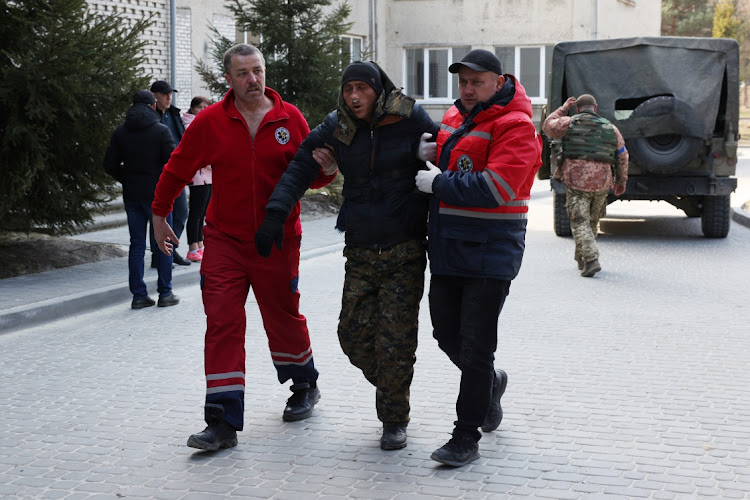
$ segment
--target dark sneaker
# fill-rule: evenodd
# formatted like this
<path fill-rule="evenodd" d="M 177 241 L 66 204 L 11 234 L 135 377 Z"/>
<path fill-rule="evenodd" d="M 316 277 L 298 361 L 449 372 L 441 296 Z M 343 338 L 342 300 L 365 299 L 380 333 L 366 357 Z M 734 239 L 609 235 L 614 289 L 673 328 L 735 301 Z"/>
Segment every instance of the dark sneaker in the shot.
<path fill-rule="evenodd" d="M 487 432 L 495 431 L 500 424 L 503 417 L 503 413 L 500 400 L 506 389 L 508 378 L 507 374 L 502 370 L 497 370 L 493 382 L 490 406 L 487 417 L 481 427 L 482 431 Z"/>
<path fill-rule="evenodd" d="M 305 419 L 311 416 L 313 408 L 320 398 L 320 392 L 317 387 L 310 387 L 308 383 L 299 383 L 291 386 L 293 394 L 288 400 L 283 413 L 283 421 L 296 421 Z"/>
<path fill-rule="evenodd" d="M 174 264 L 185 266 L 187 266 L 191 265 L 191 262 L 186 260 L 182 257 L 175 251 L 173 251 L 173 260 Z"/>
<path fill-rule="evenodd" d="M 468 435 L 462 434 L 456 434 L 455 431 L 453 437 L 443 446 L 432 453 L 431 458 L 436 461 L 454 467 L 461 467 L 479 458 L 478 443 Z"/>
<path fill-rule="evenodd" d="M 155 305 L 155 301 L 151 298 L 147 296 L 148 297 L 137 298 L 133 298 L 131 305 L 131 309 L 140 309 L 153 306 Z"/>
<path fill-rule="evenodd" d="M 221 405 L 211 404 L 207 404 L 205 408 L 205 419 L 208 425 L 202 432 L 190 436 L 187 442 L 187 446 L 203 450 L 214 451 L 221 449 L 234 447 L 238 443 L 236 430 L 228 423 L 224 419 L 224 410 Z"/>
<path fill-rule="evenodd" d="M 159 297 L 158 302 L 158 307 L 167 307 L 175 305 L 179 303 L 179 298 L 171 292 L 169 295 L 163 297 Z"/>
<path fill-rule="evenodd" d="M 406 424 L 384 424 L 382 436 L 380 440 L 380 448 L 383 450 L 394 450 L 404 448 L 407 444 Z"/>
<path fill-rule="evenodd" d="M 597 258 L 595 260 L 585 263 L 584 267 L 581 273 L 581 276 L 586 277 L 592 277 L 598 272 L 602 270 Z"/>

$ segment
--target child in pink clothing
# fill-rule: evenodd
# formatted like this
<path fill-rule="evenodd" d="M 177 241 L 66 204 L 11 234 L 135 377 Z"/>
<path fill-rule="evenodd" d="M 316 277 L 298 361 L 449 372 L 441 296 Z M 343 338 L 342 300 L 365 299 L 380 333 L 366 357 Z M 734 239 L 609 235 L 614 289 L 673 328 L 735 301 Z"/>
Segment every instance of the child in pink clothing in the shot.
<path fill-rule="evenodd" d="M 189 212 L 186 226 L 189 248 L 187 259 L 194 262 L 201 262 L 203 257 L 203 236 L 202 231 L 207 207 L 211 196 L 212 180 L 211 165 L 198 170 L 189 186 L 190 191 Z M 198 113 L 210 105 L 208 98 L 196 95 L 192 100 L 189 110 L 181 115 L 184 126 L 187 129 Z"/>

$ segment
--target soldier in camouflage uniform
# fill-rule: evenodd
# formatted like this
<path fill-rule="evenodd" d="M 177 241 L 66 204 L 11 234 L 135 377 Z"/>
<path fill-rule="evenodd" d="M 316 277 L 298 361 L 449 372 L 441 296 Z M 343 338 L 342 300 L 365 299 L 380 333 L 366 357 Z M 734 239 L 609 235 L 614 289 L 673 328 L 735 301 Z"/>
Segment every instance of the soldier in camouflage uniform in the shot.
<path fill-rule="evenodd" d="M 566 184 L 566 209 L 569 216 L 575 244 L 574 256 L 583 277 L 591 277 L 601 270 L 596 239 L 600 217 L 605 213 L 607 195 L 612 188 L 616 197 L 622 195 L 626 187 L 629 157 L 623 137 L 617 128 L 607 120 L 596 114 L 597 106 L 595 98 L 587 93 L 577 98 L 571 97 L 559 108 L 549 115 L 542 127 L 545 134 L 554 139 L 562 138 L 562 165 L 556 169 L 553 178 Z M 569 108 L 575 104 L 579 113 L 571 117 L 567 116 Z"/>
<path fill-rule="evenodd" d="M 377 416 L 384 423 L 380 446 L 387 450 L 403 448 L 406 444 L 406 428 L 409 421 L 409 393 L 416 356 L 419 306 L 423 293 L 426 263 L 426 225 L 428 197 L 415 188 L 415 174 L 425 166 L 425 159 L 435 160 L 437 145 L 428 141 L 429 135 L 437 137 L 438 127 L 415 101 L 401 92 L 375 63 L 354 62 L 344 70 L 337 108 L 305 140 L 274 191 L 266 208 L 266 217 L 255 238 L 259 253 L 268 256 L 274 243 L 280 244 L 284 220 L 312 182 L 320 168 L 313 158 L 315 148 L 329 147 L 344 177 L 343 200 L 336 227 L 346 233 L 344 254 L 346 262 L 338 335 L 343 352 L 374 386 Z"/>

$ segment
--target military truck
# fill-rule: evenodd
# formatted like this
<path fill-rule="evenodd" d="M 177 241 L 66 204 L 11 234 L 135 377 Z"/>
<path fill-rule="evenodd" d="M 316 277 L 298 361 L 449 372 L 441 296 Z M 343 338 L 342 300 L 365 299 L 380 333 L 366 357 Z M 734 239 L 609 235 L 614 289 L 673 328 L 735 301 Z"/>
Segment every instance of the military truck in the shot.
<path fill-rule="evenodd" d="M 568 97 L 586 93 L 594 95 L 598 103 L 598 114 L 610 120 L 622 133 L 630 156 L 629 177 L 625 193 L 618 199 L 610 192 L 608 203 L 618 200 L 656 200 L 665 201 L 684 211 L 688 217 L 700 217 L 704 237 L 721 238 L 728 236 L 730 221 L 730 195 L 737 186 L 736 172 L 739 116 L 739 48 L 736 40 L 680 37 L 644 37 L 636 38 L 564 42 L 554 46 L 547 105 L 542 112 L 542 123 L 548 114 L 563 104 Z M 565 185 L 552 179 L 555 234 L 569 237 L 571 229 L 565 206 Z M 540 179 L 550 178 L 556 167 L 562 143 L 544 136 L 543 163 L 538 175 Z"/>

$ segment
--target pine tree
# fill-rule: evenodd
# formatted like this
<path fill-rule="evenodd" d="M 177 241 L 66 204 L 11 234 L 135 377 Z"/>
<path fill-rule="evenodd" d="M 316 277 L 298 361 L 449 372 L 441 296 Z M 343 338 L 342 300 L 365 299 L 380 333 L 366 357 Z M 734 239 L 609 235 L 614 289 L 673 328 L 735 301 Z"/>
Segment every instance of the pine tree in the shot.
<path fill-rule="evenodd" d="M 210 39 L 211 52 L 211 61 L 205 61 L 199 58 L 194 68 L 199 74 L 206 85 L 211 95 L 211 101 L 216 102 L 222 98 L 228 91 L 229 87 L 224 76 L 223 65 L 223 58 L 225 53 L 230 47 L 234 45 L 234 42 L 221 34 L 213 25 L 208 25 L 212 35 Z"/>
<path fill-rule="evenodd" d="M 326 16 L 321 8 L 332 4 L 330 0 L 230 0 L 226 6 L 234 15 L 239 29 L 246 31 L 257 37 L 260 41 L 256 45 L 265 57 L 267 69 L 266 84 L 280 93 L 284 99 L 300 108 L 311 128 L 319 124 L 336 105 L 341 72 L 348 62 L 348 54 L 342 47 L 341 36 L 352 26 L 347 20 L 351 10 L 347 3 L 340 4 Z M 215 31 L 214 49 L 224 48 L 229 41 Z M 217 59 L 219 50 L 215 50 L 212 58 Z M 218 79 L 214 73 L 213 82 Z"/>
<path fill-rule="evenodd" d="M 0 10 L 0 38 L 3 42 L 0 58 L 0 174 L 0 231 L 28 231 L 41 228 L 52 232 L 71 231 L 78 225 L 91 221 L 91 213 L 114 194 L 114 182 L 103 170 L 102 161 L 111 133 L 122 120 L 136 90 L 147 87 L 148 80 L 139 69 L 142 46 L 141 35 L 150 23 L 143 20 L 128 26 L 118 15 L 101 16 L 88 13 L 86 0 L 16 0 L 2 3 Z"/>
<path fill-rule="evenodd" d="M 705 0 L 662 0 L 662 15 L 661 32 L 662 36 L 681 36 L 710 37 L 712 32 L 713 16 L 713 2 Z"/>

